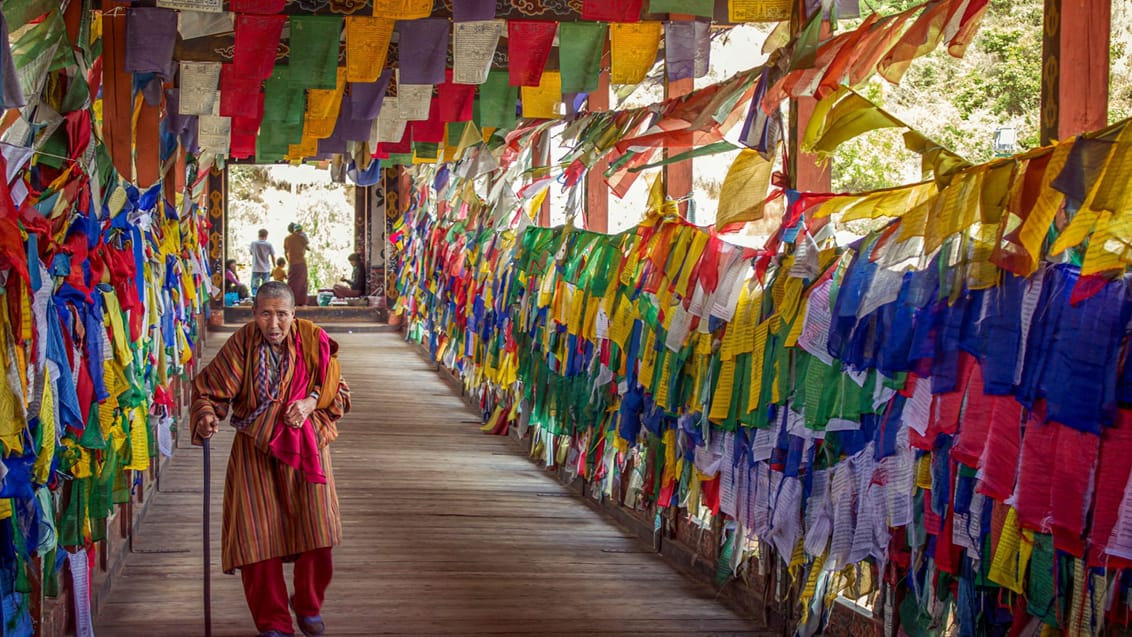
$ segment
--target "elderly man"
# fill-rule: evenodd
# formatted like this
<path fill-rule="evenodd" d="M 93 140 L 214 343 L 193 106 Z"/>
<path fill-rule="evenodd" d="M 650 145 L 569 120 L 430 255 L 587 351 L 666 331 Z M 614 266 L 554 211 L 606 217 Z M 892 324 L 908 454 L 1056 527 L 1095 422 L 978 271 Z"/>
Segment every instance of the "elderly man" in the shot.
<path fill-rule="evenodd" d="M 213 435 L 231 406 L 231 423 L 236 429 L 225 481 L 222 534 L 222 562 L 225 573 L 240 569 L 247 602 L 261 637 L 282 637 L 294 635 L 290 607 L 294 609 L 301 632 L 309 637 L 324 633 L 320 612 L 332 571 L 331 547 L 341 542 L 341 522 L 327 445 L 337 437 L 337 421 L 350 409 L 350 390 L 340 375 L 336 343 L 312 322 L 294 318 L 294 298 L 287 284 L 269 281 L 259 288 L 254 303 L 254 319 L 231 336 L 208 366 L 194 379 L 191 415 L 195 444 Z M 294 596 L 288 600 L 282 562 L 294 560 Z"/>

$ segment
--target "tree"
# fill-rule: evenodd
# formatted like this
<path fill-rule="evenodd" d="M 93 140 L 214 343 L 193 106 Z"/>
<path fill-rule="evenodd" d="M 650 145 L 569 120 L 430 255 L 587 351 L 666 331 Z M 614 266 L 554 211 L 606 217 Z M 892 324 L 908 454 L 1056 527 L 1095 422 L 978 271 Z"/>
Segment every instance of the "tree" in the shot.
<path fill-rule="evenodd" d="M 250 279 L 250 256 L 247 247 L 256 237 L 259 228 L 267 229 L 278 256 L 283 256 L 283 241 L 288 223 L 300 223 L 311 242 L 307 258 L 311 290 L 330 287 L 340 278 L 351 274 L 347 258 L 354 250 L 354 211 L 353 188 L 345 184 L 331 183 L 328 171 L 311 166 L 257 166 L 230 166 L 229 171 L 229 204 L 228 249 L 229 257 L 237 260 L 242 280 Z"/>

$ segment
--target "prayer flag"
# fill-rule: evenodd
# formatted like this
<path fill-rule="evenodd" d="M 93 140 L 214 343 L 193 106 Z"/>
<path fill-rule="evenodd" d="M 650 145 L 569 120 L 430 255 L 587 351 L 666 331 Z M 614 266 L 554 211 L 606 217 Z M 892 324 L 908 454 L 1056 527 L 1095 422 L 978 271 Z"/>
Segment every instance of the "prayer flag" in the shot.
<path fill-rule="evenodd" d="M 178 105 L 179 113 L 185 115 L 212 115 L 218 96 L 218 88 L 221 72 L 221 62 L 195 62 L 181 61 L 180 66 L 180 89 Z"/>
<path fill-rule="evenodd" d="M 236 14 L 272 15 L 280 13 L 284 8 L 286 4 L 286 0 L 230 0 L 229 5 L 229 11 Z"/>
<path fill-rule="evenodd" d="M 471 85 L 457 84 L 449 81 L 439 85 L 438 90 L 440 109 L 439 118 L 444 122 L 464 122 L 472 119 L 476 87 Z"/>
<path fill-rule="evenodd" d="M 281 66 L 276 68 L 264 84 L 264 121 L 294 124 L 301 124 L 306 106 L 306 91 L 296 90 L 290 81 L 291 67 Z"/>
<path fill-rule="evenodd" d="M 340 36 L 344 19 L 339 16 L 290 16 L 290 51 L 299 53 L 290 57 L 291 79 L 295 84 L 316 89 L 332 89 L 336 87 Z"/>
<path fill-rule="evenodd" d="M 508 21 L 508 39 L 509 77 L 512 86 L 538 86 L 544 69 L 553 45 L 558 23 L 547 21 Z"/>
<path fill-rule="evenodd" d="M 337 86 L 333 89 L 312 89 L 308 91 L 306 112 L 304 118 L 304 124 L 303 135 L 320 139 L 329 137 L 334 129 L 342 102 L 342 97 L 345 86 L 345 69 L 339 69 L 337 76 Z"/>
<path fill-rule="evenodd" d="M 734 23 L 747 22 L 777 22 L 790 20 L 795 0 L 728 0 L 728 12 L 729 20 Z"/>
<path fill-rule="evenodd" d="M 444 123 L 440 117 L 439 98 L 433 98 L 430 103 L 429 114 L 428 118 L 424 120 L 413 121 L 409 125 L 414 142 L 439 143 L 444 141 Z"/>
<path fill-rule="evenodd" d="M 583 0 L 581 16 L 583 20 L 625 23 L 636 22 L 640 21 L 643 4 L 642 0 Z"/>
<path fill-rule="evenodd" d="M 256 107 L 255 96 L 260 93 L 260 81 L 249 81 L 246 77 L 242 77 L 236 72 L 234 64 L 223 64 L 220 75 L 220 115 L 232 117 L 249 117 L 253 115 Z"/>
<path fill-rule="evenodd" d="M 429 84 L 420 85 L 412 84 L 403 84 L 399 82 L 397 92 L 398 117 L 410 121 L 427 119 L 434 86 Z"/>
<path fill-rule="evenodd" d="M 388 88 L 393 76 L 393 69 L 385 69 L 374 83 L 350 83 L 350 98 L 353 103 L 353 111 L 356 117 L 372 120 L 377 117 L 381 110 Z"/>
<path fill-rule="evenodd" d="M 496 0 L 452 0 L 452 4 L 453 22 L 459 23 L 462 22 L 483 21 L 495 19 L 496 14 Z"/>
<path fill-rule="evenodd" d="M 601 63 L 608 37 L 608 26 L 602 23 L 582 22 L 563 22 L 559 28 L 560 63 L 563 93 L 587 92 L 597 90 Z"/>
<path fill-rule="evenodd" d="M 666 74 L 669 80 L 700 78 L 707 74 L 710 63 L 710 24 L 696 21 L 673 21 L 665 24 L 665 52 Z"/>
<path fill-rule="evenodd" d="M 230 118 L 210 115 L 198 117 L 198 142 L 203 153 L 213 153 L 227 157 L 229 150 Z"/>
<path fill-rule="evenodd" d="M 236 75 L 246 78 L 250 82 L 258 82 L 266 80 L 272 73 L 276 58 L 282 29 L 286 20 L 286 16 L 237 15 L 234 42 L 233 65 L 232 69 Z"/>
<path fill-rule="evenodd" d="M 178 12 L 178 32 L 184 40 L 188 40 L 226 33 L 233 33 L 235 13 L 227 12 L 209 12 L 198 10 L 183 10 Z M 217 2 L 217 11 L 222 7 Z"/>
<path fill-rule="evenodd" d="M 721 188 L 716 223 L 717 227 L 722 228 L 732 223 L 752 221 L 762 218 L 773 164 L 762 157 L 756 150 L 743 149 L 736 157 L 728 172 Z"/>
<path fill-rule="evenodd" d="M 476 122 L 481 129 L 492 128 L 507 130 L 514 128 L 517 120 L 516 110 L 518 95 L 518 88 L 511 85 L 506 71 L 498 70 L 492 70 L 489 74 L 487 80 L 480 86 L 477 100 L 478 108 L 478 118 Z"/>
<path fill-rule="evenodd" d="M 453 46 L 453 69 L 454 81 L 461 84 L 483 84 L 491 67 L 500 37 L 505 33 L 506 25 L 505 20 L 486 20 L 488 21 L 459 22 L 454 25 Z"/>
<path fill-rule="evenodd" d="M 373 16 L 396 20 L 414 20 L 424 18 L 428 18 L 431 14 L 433 6 L 433 0 L 373 0 Z"/>
<path fill-rule="evenodd" d="M 394 21 L 382 18 L 361 16 L 346 16 L 345 21 L 345 31 L 347 78 L 348 82 L 374 82 L 383 73 L 394 28 Z"/>
<path fill-rule="evenodd" d="M 552 119 L 561 117 L 561 74 L 557 71 L 544 71 L 540 84 L 536 87 L 521 86 L 523 117 L 537 119 Z"/>
<path fill-rule="evenodd" d="M 444 81 L 444 72 L 446 67 L 449 38 L 449 21 L 443 17 L 397 22 L 399 37 L 399 82 L 407 84 L 438 84 Z"/>
<path fill-rule="evenodd" d="M 129 9 L 127 13 L 126 29 L 127 43 L 125 58 L 125 70 L 136 73 L 155 73 L 165 81 L 173 80 L 173 52 L 177 31 L 177 13 L 173 10 L 151 7 L 135 7 Z"/>
<path fill-rule="evenodd" d="M 649 13 L 668 13 L 687 14 L 711 18 L 714 16 L 714 0 L 649 0 Z"/>
<path fill-rule="evenodd" d="M 611 84 L 637 84 L 643 81 L 656 60 L 661 36 L 661 22 L 641 22 L 632 24 L 619 23 L 610 25 L 611 57 Z"/>

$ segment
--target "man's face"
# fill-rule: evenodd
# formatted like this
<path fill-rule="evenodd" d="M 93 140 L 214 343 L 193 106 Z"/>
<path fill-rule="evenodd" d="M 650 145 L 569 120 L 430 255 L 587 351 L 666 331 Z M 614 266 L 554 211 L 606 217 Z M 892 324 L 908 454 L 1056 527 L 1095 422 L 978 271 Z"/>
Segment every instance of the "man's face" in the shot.
<path fill-rule="evenodd" d="M 273 345 L 281 345 L 289 333 L 294 317 L 294 311 L 293 304 L 287 298 L 267 298 L 258 301 L 254 308 L 256 324 L 264 337 Z"/>

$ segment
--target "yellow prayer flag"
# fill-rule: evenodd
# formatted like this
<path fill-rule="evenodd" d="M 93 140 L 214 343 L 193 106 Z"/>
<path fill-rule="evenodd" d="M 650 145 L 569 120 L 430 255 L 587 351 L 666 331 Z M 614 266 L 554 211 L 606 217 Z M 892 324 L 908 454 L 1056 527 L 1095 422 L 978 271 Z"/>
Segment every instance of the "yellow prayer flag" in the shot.
<path fill-rule="evenodd" d="M 384 69 L 395 21 L 384 17 L 346 16 L 345 22 L 346 66 L 346 79 L 350 82 L 375 82 Z"/>
<path fill-rule="evenodd" d="M 345 69 L 338 67 L 337 80 L 335 89 L 308 89 L 305 115 L 305 119 L 336 119 L 341 102 L 341 96 L 345 88 Z"/>
<path fill-rule="evenodd" d="M 545 188 L 532 197 L 528 210 L 528 216 L 533 220 L 537 220 L 539 212 L 549 192 L 549 188 Z"/>
<path fill-rule="evenodd" d="M 462 159 L 466 150 L 470 147 L 481 143 L 482 134 L 474 122 L 467 122 L 457 143 L 456 150 L 456 159 Z"/>
<path fill-rule="evenodd" d="M 1040 250 L 1056 214 L 1063 204 L 1065 195 L 1052 187 L 1052 181 L 1063 171 L 1074 143 L 1070 141 L 1056 146 L 1043 174 L 1038 199 L 1019 230 L 1019 242 L 1030 256 L 1029 267 L 1026 271 L 1017 273 L 1026 277 L 1036 271 L 1041 258 Z"/>
<path fill-rule="evenodd" d="M 1108 211 L 1102 211 L 1096 221 L 1097 231 L 1092 235 L 1082 264 L 1081 275 L 1086 276 L 1106 271 L 1123 269 L 1125 265 L 1118 253 L 1114 253 L 1111 248 L 1120 246 L 1119 242 L 1113 242 L 1113 246 L 1109 246 L 1112 235 L 1110 231 L 1112 213 Z M 1082 210 L 1079 214 L 1086 212 Z"/>
<path fill-rule="evenodd" d="M 764 204 L 773 166 L 756 151 L 744 148 L 736 157 L 728 171 L 720 192 L 716 224 L 718 228 L 732 223 L 758 220 L 763 217 Z"/>
<path fill-rule="evenodd" d="M 661 36 L 661 21 L 643 21 L 636 23 L 615 23 L 610 25 L 611 67 L 611 84 L 637 84 L 642 82 L 656 60 Z"/>
<path fill-rule="evenodd" d="M 335 89 L 312 89 L 308 91 L 307 108 L 304 118 L 303 138 L 325 139 L 332 135 L 341 105 L 346 82 L 346 69 L 339 67 L 337 74 L 337 83 Z"/>
<path fill-rule="evenodd" d="M 430 17 L 433 6 L 433 0 L 373 0 L 373 16 L 393 20 L 411 20 Z"/>
<path fill-rule="evenodd" d="M 733 23 L 748 22 L 767 22 L 790 21 L 792 10 L 795 3 L 791 0 L 729 0 L 728 5 L 729 21 Z"/>
<path fill-rule="evenodd" d="M 285 159 L 289 160 L 302 160 L 308 157 L 315 157 L 318 153 L 318 138 L 304 136 L 299 144 L 291 144 Z"/>
<path fill-rule="evenodd" d="M 561 117 L 561 71 L 547 71 L 543 72 L 539 85 L 530 87 L 526 86 L 521 87 L 522 114 L 523 118 L 542 119 L 555 119 Z"/>

